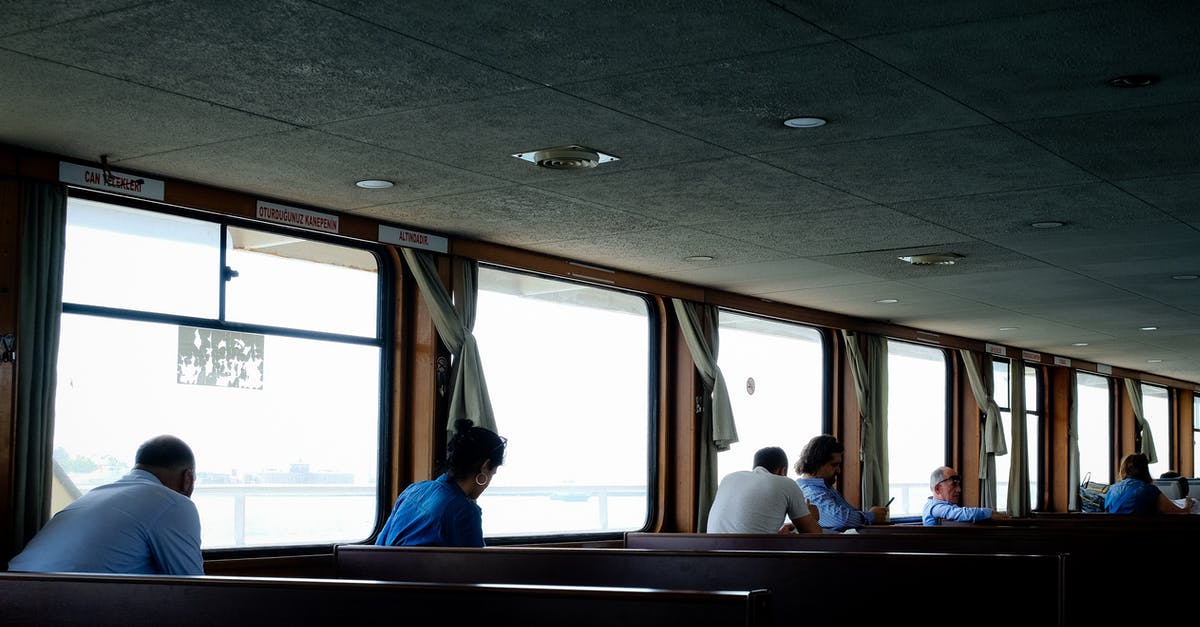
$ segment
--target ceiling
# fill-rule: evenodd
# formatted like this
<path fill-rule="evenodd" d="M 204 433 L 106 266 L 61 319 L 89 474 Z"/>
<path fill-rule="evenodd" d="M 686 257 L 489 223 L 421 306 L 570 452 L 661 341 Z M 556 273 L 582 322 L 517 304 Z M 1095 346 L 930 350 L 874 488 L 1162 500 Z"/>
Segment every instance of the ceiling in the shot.
<path fill-rule="evenodd" d="M 0 142 L 97 162 L 103 153 L 119 168 L 212 184 L 284 201 L 370 216 L 450 236 L 477 239 L 778 301 L 1200 382 L 1200 280 L 1173 280 L 1200 270 L 1200 4 L 1185 1 L 713 0 L 481 1 L 264 0 L 232 1 L 39 0 L 4 3 L 0 34 Z M 569 143 L 586 146 L 620 158 L 584 171 L 547 170 L 510 155 Z M 964 255 L 955 265 L 911 266 L 896 257 L 932 251 Z M 1109 78 L 1150 73 L 1162 79 L 1147 88 L 1116 88 Z M 788 129 L 782 121 L 803 114 L 829 120 L 819 129 Z M 364 190 L 353 183 L 367 177 L 396 181 L 390 189 Z M 1030 227 L 1045 220 L 1065 223 L 1055 230 Z"/>

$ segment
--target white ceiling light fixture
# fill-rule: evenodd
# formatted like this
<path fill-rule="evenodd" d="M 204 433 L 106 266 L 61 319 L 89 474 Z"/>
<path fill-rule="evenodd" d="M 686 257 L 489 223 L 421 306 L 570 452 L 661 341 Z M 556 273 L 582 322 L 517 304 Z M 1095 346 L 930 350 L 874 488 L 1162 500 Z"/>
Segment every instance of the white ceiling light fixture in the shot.
<path fill-rule="evenodd" d="M 712 261 L 715 257 L 708 255 L 695 255 L 691 256 L 687 256 L 684 260 L 690 262 L 701 262 Z"/>
<path fill-rule="evenodd" d="M 900 300 L 895 298 L 885 298 L 874 301 L 877 303 L 882 304 L 895 304 L 900 302 Z"/>
<path fill-rule="evenodd" d="M 1002 332 L 1007 332 L 1012 331 L 1019 330 L 1019 327 L 1011 326 L 1007 327 L 1000 327 L 998 330 Z"/>
<path fill-rule="evenodd" d="M 1178 274 L 1171 277 L 1174 280 L 1191 280 L 1200 279 L 1200 275 L 1192 274 Z"/>
<path fill-rule="evenodd" d="M 1065 222 L 1057 221 L 1038 221 L 1030 224 L 1031 228 L 1042 230 L 1059 228 L 1065 226 Z"/>
<path fill-rule="evenodd" d="M 1154 331 L 1158 330 L 1158 326 L 1144 326 L 1139 328 L 1142 331 Z"/>
<path fill-rule="evenodd" d="M 950 252 L 944 252 L 942 253 L 930 253 L 898 257 L 898 259 L 913 265 L 951 265 L 955 264 L 957 260 L 964 258 L 964 255 Z"/>
<path fill-rule="evenodd" d="M 789 119 L 783 122 L 784 126 L 791 128 L 815 128 L 827 124 L 827 120 L 823 118 L 814 116 L 803 116 Z"/>
<path fill-rule="evenodd" d="M 516 158 L 524 160 L 543 168 L 557 170 L 581 170 L 590 169 L 602 164 L 618 160 L 618 157 L 581 145 L 566 145 L 516 153 L 510 155 Z"/>
<path fill-rule="evenodd" d="M 355 186 L 366 189 L 384 189 L 393 187 L 395 185 L 392 181 L 380 179 L 364 179 L 356 182 Z"/>
<path fill-rule="evenodd" d="M 1089 346 L 1089 342 L 1076 342 L 1071 344 L 1073 345 L 1071 346 L 1078 347 L 1084 347 Z"/>
<path fill-rule="evenodd" d="M 1163 361 L 1162 359 L 1154 358 L 1147 360 L 1147 363 L 1162 363 Z"/>

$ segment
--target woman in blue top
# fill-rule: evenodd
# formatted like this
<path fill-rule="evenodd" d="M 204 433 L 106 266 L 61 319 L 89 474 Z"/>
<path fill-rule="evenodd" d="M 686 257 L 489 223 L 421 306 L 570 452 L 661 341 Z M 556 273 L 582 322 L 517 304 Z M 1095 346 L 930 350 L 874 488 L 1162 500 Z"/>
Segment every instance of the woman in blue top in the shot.
<path fill-rule="evenodd" d="M 411 484 L 400 494 L 388 519 L 376 542 L 379 546 L 444 546 L 483 547 L 482 512 L 475 500 L 484 492 L 504 458 L 506 440 L 488 429 L 474 426 L 470 420 L 458 420 L 455 424 L 455 433 L 447 445 L 446 472 L 436 479 Z"/>
<path fill-rule="evenodd" d="M 1150 473 L 1148 457 L 1143 453 L 1128 454 L 1123 458 L 1121 466 L 1123 480 L 1109 487 L 1105 495 L 1105 509 L 1107 513 L 1124 514 L 1186 514 L 1190 512 L 1192 499 L 1186 499 L 1184 508 L 1179 507 L 1156 486 Z"/>

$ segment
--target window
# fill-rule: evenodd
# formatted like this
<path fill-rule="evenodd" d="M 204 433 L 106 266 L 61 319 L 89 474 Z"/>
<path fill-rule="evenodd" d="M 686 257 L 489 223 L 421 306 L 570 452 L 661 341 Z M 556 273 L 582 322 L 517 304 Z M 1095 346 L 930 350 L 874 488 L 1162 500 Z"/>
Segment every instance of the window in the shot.
<path fill-rule="evenodd" d="M 1112 483 L 1112 466 L 1110 380 L 1104 377 L 1084 372 L 1077 372 L 1077 385 L 1076 389 L 1078 444 L 1080 459 L 1079 469 L 1081 482 L 1090 475 L 1090 480 L 1105 483 Z"/>
<path fill-rule="evenodd" d="M 948 462 L 947 365 L 944 350 L 908 343 L 888 340 L 888 466 L 890 495 L 896 499 L 889 508 L 892 517 L 919 516 L 930 493 L 929 478 L 934 469 Z"/>
<path fill-rule="evenodd" d="M 1158 461 L 1149 465 L 1150 472 L 1152 477 L 1158 477 L 1161 473 L 1172 469 L 1170 455 L 1171 448 L 1170 415 L 1167 389 L 1163 387 L 1141 383 L 1143 412 L 1145 419 L 1149 425 L 1155 445 Z"/>
<path fill-rule="evenodd" d="M 1001 420 L 1004 425 L 1009 454 L 996 457 L 997 487 L 997 510 L 1007 510 L 1008 487 L 1012 461 L 1013 444 L 1012 440 L 1013 426 L 1011 415 L 1009 370 L 1011 363 L 1007 360 L 993 359 L 994 398 L 1001 410 Z M 1026 441 L 1031 501 L 1031 507 L 1037 508 L 1040 494 L 1038 490 L 1040 479 L 1039 447 L 1041 430 L 1039 405 L 1040 391 L 1040 379 L 1035 368 L 1025 366 L 1024 371 L 1024 382 L 1026 417 Z"/>
<path fill-rule="evenodd" d="M 813 328 L 725 311 L 719 313 L 719 347 L 718 362 L 728 386 L 740 441 L 718 455 L 718 479 L 734 471 L 752 469 L 754 453 L 765 446 L 780 446 L 786 451 L 793 466 L 807 441 L 824 432 L 824 345 L 820 332 Z"/>
<path fill-rule="evenodd" d="M 1200 472 L 1200 456 L 1200 394 L 1193 393 L 1193 467 L 1189 476 L 1194 478 L 1198 476 L 1197 472 Z"/>
<path fill-rule="evenodd" d="M 648 519 L 652 416 L 651 324 L 646 299 L 624 292 L 481 266 L 475 330 L 499 434 L 509 439 L 505 459 L 488 490 L 480 497 L 485 537 L 522 536 L 626 531 L 644 528 Z"/>
<path fill-rule="evenodd" d="M 64 309 L 60 337 L 54 444 L 56 511 L 92 487 L 118 479 L 130 469 L 139 443 L 163 432 L 179 436 L 193 448 L 197 463 L 197 481 L 193 497 L 200 512 L 204 549 L 354 542 L 371 536 L 377 517 L 382 334 L 377 325 L 381 296 L 376 256 L 367 250 L 233 226 L 218 221 L 165 214 L 72 197 L 68 203 L 64 276 Z M 222 264 L 237 273 L 223 282 Z"/>

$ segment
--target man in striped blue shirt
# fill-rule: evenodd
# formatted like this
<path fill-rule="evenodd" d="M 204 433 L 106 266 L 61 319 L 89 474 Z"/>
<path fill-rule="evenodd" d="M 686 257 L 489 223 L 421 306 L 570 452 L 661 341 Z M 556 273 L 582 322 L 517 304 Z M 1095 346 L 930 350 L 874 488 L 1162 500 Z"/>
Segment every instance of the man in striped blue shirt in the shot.
<path fill-rule="evenodd" d="M 876 506 L 864 511 L 852 506 L 834 486 L 842 470 L 844 445 L 831 435 L 820 435 L 809 441 L 804 448 L 794 468 L 800 477 L 797 481 L 809 503 L 816 505 L 819 511 L 819 524 L 826 532 L 838 532 L 873 524 L 887 523 L 889 511 L 886 506 Z"/>

